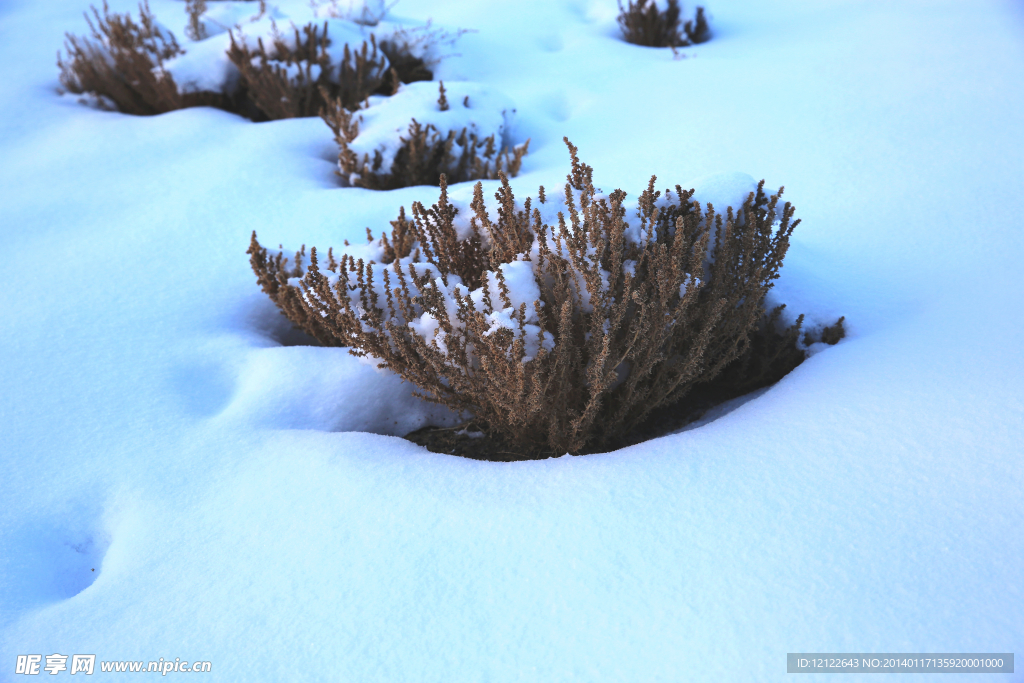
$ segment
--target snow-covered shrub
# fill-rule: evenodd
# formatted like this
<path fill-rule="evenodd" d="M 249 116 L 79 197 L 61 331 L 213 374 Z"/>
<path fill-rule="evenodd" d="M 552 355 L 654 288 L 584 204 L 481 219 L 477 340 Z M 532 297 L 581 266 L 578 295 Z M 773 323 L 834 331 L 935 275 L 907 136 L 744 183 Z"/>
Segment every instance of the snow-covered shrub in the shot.
<path fill-rule="evenodd" d="M 67 34 L 65 55 L 57 55 L 63 87 L 73 93 L 91 93 L 102 104 L 126 113 L 151 115 L 191 106 L 213 106 L 256 120 L 264 120 L 317 115 L 325 104 L 323 93 L 354 110 L 371 94 L 391 95 L 404 83 L 433 78 L 429 65 L 438 61 L 437 46 L 460 36 L 426 26 L 411 29 L 397 24 L 379 25 L 370 30 L 360 22 L 336 18 L 279 28 L 277 20 L 285 17 L 276 6 L 269 14 L 264 2 L 257 3 L 190 0 L 186 3 L 185 33 L 191 40 L 185 50 L 170 31 L 157 21 L 146 2 L 139 5 L 140 17 L 138 23 L 128 14 L 111 13 L 107 4 L 86 15 L 93 35 L 83 38 Z"/>
<path fill-rule="evenodd" d="M 678 0 L 628 0 L 628 5 L 623 7 L 620 0 L 618 21 L 626 41 L 634 44 L 652 47 L 683 47 L 708 41 L 711 36 L 703 7 L 697 7 L 694 19 L 681 24 L 680 20 L 681 8 Z"/>
<path fill-rule="evenodd" d="M 428 20 L 426 25 L 412 27 L 388 24 L 384 20 L 393 2 L 389 4 L 382 0 L 309 0 L 315 15 L 341 19 L 363 26 L 375 28 L 379 48 L 387 58 L 390 65 L 380 92 L 390 94 L 397 90 L 399 84 L 433 80 L 433 69 L 441 59 L 439 51 L 442 46 L 454 44 L 468 30 L 462 29 L 451 31 L 435 26 Z"/>
<path fill-rule="evenodd" d="M 268 120 L 317 116 L 330 99 L 349 109 L 353 109 L 381 87 L 388 67 L 388 60 L 379 52 L 374 34 L 356 50 L 350 50 L 349 43 L 344 43 L 340 50 L 334 49 L 328 33 L 329 23 L 325 22 L 322 28 L 312 23 L 287 35 L 276 33 L 268 50 L 262 38 L 258 38 L 251 49 L 247 42 L 232 35 L 228 56 L 240 73 L 239 86 Z"/>
<path fill-rule="evenodd" d="M 66 34 L 66 57 L 58 56 L 61 85 L 71 93 L 95 95 L 102 105 L 133 115 L 154 115 L 188 107 L 211 106 L 250 117 L 261 117 L 260 112 L 247 105 L 247 98 L 215 63 L 218 56 L 229 65 L 225 48 L 216 46 L 211 61 L 209 46 L 199 42 L 198 57 L 207 63 L 196 65 L 194 59 L 185 60 L 186 53 L 172 33 L 158 24 L 146 0 L 139 5 L 139 23 L 134 22 L 130 14 L 111 12 L 105 0 L 101 11 L 92 6 L 86 16 L 92 35 L 86 38 Z M 206 8 L 203 0 L 187 4 L 188 23 L 185 32 L 196 38 L 206 35 L 206 25 L 198 20 Z M 175 70 L 193 76 L 198 69 L 205 72 L 200 79 L 187 78 L 182 84 L 172 75 Z"/>
<path fill-rule="evenodd" d="M 172 76 L 164 68 L 164 63 L 183 52 L 173 35 L 159 29 L 146 1 L 139 5 L 140 18 L 137 24 L 129 14 L 111 13 L 105 0 L 102 13 L 94 7 L 85 15 L 92 35 L 84 38 L 65 33 L 66 56 L 57 55 L 61 84 L 68 91 L 79 94 L 90 93 L 123 112 L 140 115 L 152 115 L 189 106 L 180 94 Z"/>
<path fill-rule="evenodd" d="M 634 208 L 627 208 L 625 191 L 603 194 L 593 186 L 591 167 L 580 162 L 569 140 L 572 165 L 561 206 L 549 201 L 541 187 L 537 204 L 516 202 L 506 176 L 501 175 L 496 221 L 486 209 L 481 183 L 477 183 L 468 216 L 457 217 L 442 176 L 439 201 L 429 209 L 418 203 L 392 223 L 392 238 L 379 241 L 375 259 L 328 252 L 327 264 L 319 262 L 315 248 L 291 268 L 281 254 L 272 255 L 253 238 L 248 252 L 260 286 L 295 324 L 327 345 L 347 347 L 356 355 L 372 357 L 417 386 L 426 398 L 472 415 L 490 431 L 524 447 L 574 453 L 611 444 L 638 425 L 656 407 L 675 402 L 727 371 L 736 387 L 754 387 L 771 370 L 803 359 L 796 345 L 801 320 L 781 334 L 774 330 L 782 308 L 766 315 L 765 298 L 782 265 L 795 222 L 791 205 L 763 192 L 763 180 L 738 209 L 721 213 L 692 201 L 693 190 L 656 191 L 653 176 Z"/>
<path fill-rule="evenodd" d="M 339 174 L 348 185 L 372 189 L 390 189 L 418 185 L 438 185 L 443 174 L 453 183 L 476 179 L 496 179 L 501 172 L 515 177 L 530 143 L 512 146 L 507 141 L 513 109 L 509 102 L 489 89 L 470 83 L 449 84 L 448 90 L 442 81 L 436 91 L 431 83 L 415 83 L 403 87 L 392 97 L 371 98 L 366 107 L 352 112 L 336 99 L 331 99 L 321 115 L 333 132 L 339 148 Z M 410 123 L 409 111 L 416 112 Z"/>

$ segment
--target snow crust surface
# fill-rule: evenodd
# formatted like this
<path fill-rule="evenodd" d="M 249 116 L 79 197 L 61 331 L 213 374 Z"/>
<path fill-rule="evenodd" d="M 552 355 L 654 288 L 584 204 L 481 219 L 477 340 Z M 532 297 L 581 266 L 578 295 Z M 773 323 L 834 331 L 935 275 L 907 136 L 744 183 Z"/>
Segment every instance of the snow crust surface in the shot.
<path fill-rule="evenodd" d="M 801 223 L 772 297 L 821 326 L 845 314 L 850 335 L 835 347 L 822 348 L 781 382 L 678 433 L 609 454 L 507 464 L 476 462 L 428 452 L 396 436 L 425 424 L 456 424 L 457 417 L 413 397 L 411 386 L 341 350 L 309 347 L 257 288 L 244 253 L 253 229 L 267 245 L 336 247 L 388 229 L 400 206 L 437 200 L 436 187 L 377 192 L 338 186 L 331 133 L 318 118 L 256 124 L 207 108 L 141 118 L 96 110 L 58 92 L 53 56 L 65 32 L 85 33 L 84 6 L 53 0 L 13 0 L 0 5 L 0 54 L 10 68 L 0 90 L 0 233 L 8 250 L 0 310 L 0 680 L 13 680 L 17 654 L 95 653 L 98 660 L 209 660 L 216 681 L 785 681 L 786 652 L 1024 652 L 1024 405 L 1020 281 L 1024 252 L 1024 11 L 1010 2 L 719 1 L 708 7 L 714 39 L 679 53 L 627 45 L 618 38 L 615 3 L 602 0 L 496 3 L 401 1 L 387 21 L 469 28 L 434 77 L 503 93 L 517 108 L 517 135 L 532 142 L 513 187 L 520 201 L 543 184 L 551 197 L 565 184 L 567 134 L 605 191 L 622 186 L 634 199 L 656 173 L 659 188 L 682 184 L 722 211 L 764 177 L 769 190 L 784 184 Z M 152 0 L 153 12 L 184 41 L 182 2 Z M 469 202 L 471 184 L 452 187 L 453 201 Z M 1022 681 L 1019 674 L 983 676 L 986 681 Z M 135 12 L 134 1 L 116 0 L 111 9 Z M 484 182 L 489 207 L 497 183 Z"/>

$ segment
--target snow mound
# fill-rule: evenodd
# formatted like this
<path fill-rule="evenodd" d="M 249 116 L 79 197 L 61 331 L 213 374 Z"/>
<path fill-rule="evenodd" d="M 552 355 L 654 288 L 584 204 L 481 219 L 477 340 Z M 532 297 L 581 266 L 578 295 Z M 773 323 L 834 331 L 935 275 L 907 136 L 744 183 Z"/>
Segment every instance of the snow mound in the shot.
<path fill-rule="evenodd" d="M 423 401 L 413 395 L 414 388 L 395 374 L 349 355 L 345 349 L 308 346 L 251 348 L 246 351 L 233 398 L 218 418 L 227 423 L 251 428 L 304 429 L 326 432 L 361 431 L 400 437 L 426 425 L 449 426 L 459 423 L 460 418 L 445 407 Z"/>

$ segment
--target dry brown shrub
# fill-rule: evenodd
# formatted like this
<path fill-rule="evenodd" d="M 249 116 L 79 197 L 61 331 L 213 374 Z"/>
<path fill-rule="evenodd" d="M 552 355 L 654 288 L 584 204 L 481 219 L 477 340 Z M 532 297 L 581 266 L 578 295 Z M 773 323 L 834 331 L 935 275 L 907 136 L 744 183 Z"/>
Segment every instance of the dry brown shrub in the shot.
<path fill-rule="evenodd" d="M 351 185 L 368 189 L 383 190 L 420 185 L 439 186 L 443 175 L 452 183 L 481 179 L 496 179 L 503 174 L 514 177 L 519 172 L 523 158 L 528 152 L 529 140 L 511 149 L 500 147 L 494 134 L 484 138 L 463 128 L 460 132 L 448 131 L 445 135 L 432 124 L 422 125 L 413 118 L 389 169 L 384 167 L 384 158 L 381 150 L 376 150 L 372 159 L 367 153 L 361 157 L 349 147 L 359 133 L 358 112 L 351 112 L 339 100 L 329 98 L 320 115 L 331 129 L 339 148 L 339 175 Z M 449 107 L 442 81 L 438 105 L 443 112 Z"/>
<path fill-rule="evenodd" d="M 677 402 L 722 376 L 738 391 L 773 381 L 804 357 L 796 347 L 801 322 L 779 331 L 780 308 L 766 314 L 764 300 L 781 267 L 795 222 L 793 206 L 763 192 L 763 181 L 736 212 L 730 206 L 723 215 L 692 200 L 693 190 L 655 191 L 654 177 L 639 197 L 637 238 L 628 238 L 624 191 L 601 195 L 593 186 L 591 168 L 581 162 L 567 139 L 573 164 L 565 190 L 566 211 L 550 226 L 527 198 L 519 210 L 506 176 L 501 175 L 497 223 L 486 214 L 481 183 L 475 189 L 470 238 L 458 240 L 443 176 L 439 201 L 429 209 L 414 202 L 410 219 L 402 211 L 385 246 L 384 264 L 330 253 L 324 271 L 313 248 L 306 272 L 279 256 L 270 257 L 254 236 L 248 253 L 261 286 L 291 321 L 325 345 L 349 347 L 353 355 L 373 357 L 417 386 L 425 398 L 474 415 L 475 423 L 517 446 L 520 453 L 575 453 L 613 446 L 646 420 L 653 409 Z M 514 306 L 505 277 L 521 261 L 528 261 L 540 297 L 530 305 Z"/>
<path fill-rule="evenodd" d="M 316 116 L 327 105 L 325 97 L 349 109 L 354 109 L 382 86 L 387 71 L 386 60 L 379 50 L 373 35 L 356 50 L 350 50 L 348 43 L 344 47 L 344 57 L 335 65 L 326 49 L 331 45 L 326 21 L 322 28 L 313 23 L 294 30 L 294 48 L 280 36 L 276 36 L 269 50 L 259 38 L 257 48 L 251 51 L 243 41 L 236 41 L 233 34 L 228 55 L 241 74 L 240 86 L 267 120 L 290 118 Z"/>
<path fill-rule="evenodd" d="M 683 47 L 705 42 L 711 38 L 710 30 L 702 7 L 697 7 L 694 19 L 681 24 L 680 20 L 681 8 L 678 0 L 667 0 L 667 5 L 664 11 L 659 9 L 655 0 L 628 0 L 628 5 L 623 7 L 620 0 L 618 21 L 627 42 L 650 47 Z"/>
<path fill-rule="evenodd" d="M 182 97 L 171 75 L 163 69 L 164 62 L 183 52 L 173 35 L 164 33 L 157 27 L 147 1 L 139 4 L 140 18 L 137 24 L 129 14 L 111 13 L 105 0 L 101 11 L 91 6 L 92 16 L 85 14 L 92 36 L 84 38 L 65 33 L 66 56 L 58 55 L 61 86 L 73 93 L 92 93 L 110 101 L 122 112 L 139 115 L 153 115 L 189 106 Z"/>
<path fill-rule="evenodd" d="M 94 7 L 90 8 L 92 15 L 86 14 L 92 36 L 84 38 L 66 34 L 66 57 L 59 54 L 57 62 L 63 89 L 76 94 L 89 93 L 100 97 L 103 104 L 111 103 L 120 112 L 137 115 L 154 115 L 189 107 L 208 106 L 246 115 L 245 97 L 218 92 L 181 92 L 170 73 L 164 69 L 164 62 L 184 52 L 173 35 L 162 32 L 156 24 L 147 2 L 139 4 L 140 18 L 137 24 L 129 14 L 111 13 L 105 0 L 101 11 Z"/>
<path fill-rule="evenodd" d="M 705 417 L 708 411 L 724 403 L 775 383 L 805 360 L 807 353 L 796 344 L 803 321 L 801 316 L 791 325 L 786 326 L 779 323 L 784 306 L 778 306 L 765 316 L 751 332 L 748 350 L 725 368 L 712 380 L 698 384 L 679 401 L 654 408 L 636 427 L 609 440 L 600 448 L 585 449 L 581 452 L 616 450 L 673 433 Z M 555 457 L 562 453 L 544 447 L 524 446 L 511 443 L 499 434 L 481 434 L 486 425 L 472 419 L 452 427 L 424 427 L 403 437 L 434 452 L 488 461 L 509 461 Z M 815 342 L 814 333 L 808 333 L 808 344 Z"/>
<path fill-rule="evenodd" d="M 408 50 L 428 48 L 424 41 L 445 39 L 428 31 L 412 42 L 392 39 L 385 48 L 377 45 L 374 35 L 357 50 L 345 45 L 342 61 L 335 65 L 326 50 L 330 44 L 326 22 L 322 29 L 314 23 L 295 29 L 295 48 L 278 36 L 267 49 L 261 39 L 254 51 L 233 36 L 228 55 L 240 72 L 239 87 L 233 92 L 181 92 L 170 73 L 164 69 L 164 62 L 184 53 L 173 34 L 160 31 L 146 0 L 139 5 L 140 19 L 110 11 L 105 0 L 101 11 L 93 7 L 86 15 L 92 36 L 83 38 L 66 33 L 66 55 L 57 54 L 61 85 L 70 92 L 95 94 L 126 114 L 153 115 L 188 107 L 212 106 L 259 121 L 318 115 L 326 103 L 323 93 L 353 110 L 372 93 L 393 94 L 400 83 L 433 78 L 425 60 L 416 58 Z M 194 41 L 207 37 L 201 18 L 206 8 L 206 0 L 187 0 L 187 35 Z M 261 0 L 259 16 L 266 12 L 265 3 Z"/>

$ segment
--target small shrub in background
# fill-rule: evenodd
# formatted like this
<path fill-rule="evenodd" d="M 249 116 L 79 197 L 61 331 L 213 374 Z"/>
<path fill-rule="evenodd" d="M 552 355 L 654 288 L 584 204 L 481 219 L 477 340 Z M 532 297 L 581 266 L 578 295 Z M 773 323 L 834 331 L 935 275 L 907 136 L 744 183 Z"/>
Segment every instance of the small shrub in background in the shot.
<path fill-rule="evenodd" d="M 349 185 L 368 189 L 385 190 L 418 185 L 440 185 L 442 175 L 454 183 L 477 179 L 497 179 L 501 173 L 515 177 L 528 150 L 529 141 L 513 148 L 502 147 L 496 133 L 483 137 L 467 129 L 442 131 L 432 124 L 422 124 L 414 118 L 388 164 L 381 148 L 361 156 L 350 147 L 360 133 L 359 111 L 352 112 L 337 98 L 327 98 L 328 102 L 321 115 L 332 131 L 339 148 L 339 173 Z M 440 111 L 449 111 L 451 107 L 468 106 L 468 98 L 451 106 L 448 101 L 441 81 L 437 106 Z"/>
<path fill-rule="evenodd" d="M 94 7 L 86 16 L 92 37 L 81 38 L 66 33 L 65 48 L 66 56 L 57 55 L 61 84 L 68 91 L 78 94 L 90 93 L 103 98 L 122 112 L 139 115 L 153 115 L 187 106 L 171 75 L 164 70 L 164 63 L 183 52 L 173 35 L 165 34 L 157 27 L 147 1 L 139 5 L 140 18 L 137 24 L 129 14 L 111 13 L 105 0 L 102 13 Z"/>
<path fill-rule="evenodd" d="M 257 121 L 318 115 L 326 103 L 323 93 L 353 110 L 371 94 L 394 94 L 402 83 L 433 79 L 428 57 L 437 45 L 454 41 L 462 32 L 453 35 L 429 26 L 394 30 L 380 46 L 374 34 L 358 48 L 351 49 L 347 43 L 340 59 L 332 59 L 326 21 L 323 27 L 312 23 L 294 29 L 294 41 L 276 32 L 266 45 L 261 37 L 254 46 L 232 35 L 227 54 L 241 76 L 231 91 L 182 91 L 165 65 L 185 52 L 173 34 L 160 30 L 146 1 L 139 5 L 138 23 L 130 15 L 111 12 L 105 0 L 101 11 L 93 7 L 86 16 L 91 32 L 90 38 L 66 34 L 65 55 L 57 54 L 61 85 L 71 93 L 96 95 L 103 104 L 132 115 L 153 115 L 193 106 L 213 106 Z M 186 0 L 186 35 L 195 42 L 208 37 L 202 18 L 208 0 Z M 259 0 L 259 11 L 250 20 L 259 20 L 266 12 L 265 0 Z"/>
<path fill-rule="evenodd" d="M 256 50 L 250 50 L 245 43 L 232 37 L 228 55 L 240 74 L 239 88 L 243 90 L 265 119 L 274 120 L 318 115 L 329 101 L 352 110 L 382 86 L 387 69 L 387 61 L 378 50 L 375 37 L 371 34 L 370 42 L 364 41 L 359 50 L 351 51 L 347 43 L 344 47 L 344 55 L 338 64 L 334 64 L 328 51 L 330 43 L 326 21 L 322 28 L 312 23 L 294 31 L 294 41 L 290 44 L 277 35 L 269 51 L 260 38 Z"/>
<path fill-rule="evenodd" d="M 379 48 L 389 60 L 389 69 L 379 93 L 389 94 L 397 90 L 398 84 L 432 80 L 434 68 L 441 58 L 437 51 L 442 45 L 452 45 L 468 30 L 462 29 L 452 32 L 433 26 L 429 20 L 426 25 L 412 28 L 399 28 L 386 38 L 382 37 L 379 42 Z M 383 20 L 393 3 L 387 4 L 382 0 L 310 0 L 316 12 L 326 8 L 326 15 L 355 22 L 364 26 L 376 26 Z"/>
<path fill-rule="evenodd" d="M 248 254 L 260 285 L 293 323 L 326 345 L 350 347 L 353 354 L 372 357 L 417 386 L 425 398 L 473 415 L 477 424 L 518 448 L 521 454 L 581 452 L 612 446 L 643 424 L 654 409 L 679 402 L 720 378 L 733 384 L 732 391 L 752 388 L 803 359 L 796 346 L 801 322 L 779 331 L 780 307 L 767 314 L 764 300 L 779 272 L 794 228 L 793 207 L 763 192 L 763 181 L 736 212 L 730 206 L 723 215 L 692 202 L 692 191 L 656 192 L 653 178 L 639 197 L 635 227 L 626 224 L 625 192 L 600 193 L 592 183 L 592 169 L 580 161 L 567 139 L 572 161 L 562 210 L 550 225 L 528 198 L 519 210 L 506 176 L 501 175 L 496 223 L 488 215 L 479 182 L 471 206 L 470 233 L 459 236 L 443 176 L 439 201 L 429 209 L 418 203 L 392 223 L 392 239 L 381 238 L 382 262 L 329 253 L 325 268 L 313 248 L 304 274 L 300 258 L 290 270 L 283 256 L 271 256 L 253 237 Z M 542 187 L 538 202 L 547 202 Z"/>
<path fill-rule="evenodd" d="M 618 21 L 626 41 L 638 45 L 653 47 L 683 47 L 708 41 L 712 36 L 702 7 L 697 7 L 694 19 L 686 22 L 680 22 L 681 8 L 678 0 L 666 0 L 664 9 L 659 7 L 657 0 L 628 0 L 628 5 L 623 7 L 620 0 Z"/>

